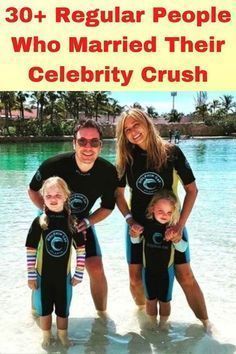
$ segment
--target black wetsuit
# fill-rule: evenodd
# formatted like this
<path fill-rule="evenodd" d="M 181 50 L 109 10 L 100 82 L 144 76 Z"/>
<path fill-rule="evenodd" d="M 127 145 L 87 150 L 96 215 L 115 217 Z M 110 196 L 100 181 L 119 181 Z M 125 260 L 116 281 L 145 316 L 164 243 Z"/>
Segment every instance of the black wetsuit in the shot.
<path fill-rule="evenodd" d="M 145 226 L 143 236 L 143 278 L 145 293 L 146 297 L 150 300 L 157 299 L 164 302 L 170 301 L 172 297 L 172 293 L 174 278 L 174 255 L 175 251 L 172 242 L 168 242 L 164 240 L 166 226 L 156 221 L 148 221 Z"/>
<path fill-rule="evenodd" d="M 179 180 L 185 185 L 194 182 L 195 178 L 188 162 L 185 156 L 178 146 L 172 145 L 171 149 L 172 149 L 166 165 L 159 172 L 153 169 L 147 168 L 147 152 L 135 145 L 132 156 L 134 160 L 132 166 L 127 166 L 125 175 L 122 178 L 119 183 L 119 187 L 125 187 L 127 182 L 131 191 L 131 212 L 135 220 L 142 225 L 145 226 L 146 220 L 146 210 L 149 203 L 153 196 L 158 190 L 163 189 L 172 190 L 177 196 L 177 187 Z M 129 264 L 142 264 L 142 244 L 131 244 L 129 236 L 127 232 L 127 259 Z M 175 259 L 175 263 L 184 263 L 189 262 L 189 248 L 185 253 L 183 253 L 176 251 Z M 183 236 L 183 238 L 187 240 L 187 234 L 185 229 Z"/>
<path fill-rule="evenodd" d="M 68 217 L 65 211 L 58 213 L 49 211 L 47 213 L 49 221 L 47 229 L 43 231 L 39 223 L 39 217 L 35 218 L 28 233 L 26 243 L 26 247 L 37 249 L 37 261 L 38 283 L 39 287 L 33 294 L 33 298 L 34 306 L 38 314 L 42 316 L 50 315 L 53 311 L 54 304 L 56 316 L 67 317 L 69 313 L 69 305 L 70 305 L 72 289 L 71 290 L 70 260 L 72 239 L 77 247 L 81 246 L 85 244 L 83 233 L 72 233 L 68 227 Z"/>
<path fill-rule="evenodd" d="M 89 216 L 91 209 L 98 198 L 101 198 L 101 207 L 112 210 L 115 205 L 115 198 L 114 193 L 118 183 L 116 169 L 111 163 L 100 157 L 97 158 L 92 168 L 87 172 L 83 173 L 76 164 L 75 157 L 75 153 L 68 153 L 60 154 L 46 160 L 42 163 L 30 182 L 30 188 L 35 191 L 37 191 L 42 187 L 43 181 L 52 176 L 58 176 L 64 179 L 72 193 L 70 200 L 72 214 L 81 219 Z M 101 253 L 94 228 L 90 227 L 87 231 L 86 250 L 86 257 L 101 255 Z"/>

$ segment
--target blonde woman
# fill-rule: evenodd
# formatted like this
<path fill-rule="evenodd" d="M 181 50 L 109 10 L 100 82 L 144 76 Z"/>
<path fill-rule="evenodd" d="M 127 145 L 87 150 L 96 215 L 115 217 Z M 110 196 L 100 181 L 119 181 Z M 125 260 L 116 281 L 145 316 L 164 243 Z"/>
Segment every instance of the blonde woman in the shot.
<path fill-rule="evenodd" d="M 170 144 L 161 138 L 152 121 L 145 112 L 139 109 L 131 109 L 122 113 L 117 125 L 117 165 L 120 182 L 116 195 L 118 207 L 125 218 L 131 232 L 141 232 L 147 221 L 145 214 L 146 209 L 154 194 L 159 190 L 164 188 L 173 191 L 177 196 L 177 185 L 180 180 L 185 190 L 185 194 L 179 220 L 176 224 L 169 227 L 166 233 L 166 240 L 177 242 L 182 238 L 187 241 L 187 234 L 185 225 L 193 207 L 198 192 L 194 176 L 190 166 L 183 153 L 178 146 Z M 204 326 L 208 331 L 209 323 L 207 311 L 203 294 L 194 276 L 190 266 L 189 246 L 184 253 L 176 251 L 174 260 L 176 277 L 184 292 L 189 305 L 198 319 L 202 321 Z M 128 230 L 127 235 L 127 258 L 129 267 L 130 283 L 130 290 L 135 302 L 140 307 L 144 307 L 145 301 L 141 274 L 142 266 L 142 244 L 131 244 Z M 129 206 L 125 198 L 125 190 L 126 182 L 131 189 L 131 198 Z"/>

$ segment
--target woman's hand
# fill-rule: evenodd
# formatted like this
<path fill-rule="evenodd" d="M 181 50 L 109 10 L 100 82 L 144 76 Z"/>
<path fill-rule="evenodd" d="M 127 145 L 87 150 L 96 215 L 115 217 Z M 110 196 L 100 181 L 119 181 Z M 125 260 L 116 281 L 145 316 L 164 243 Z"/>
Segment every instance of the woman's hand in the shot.
<path fill-rule="evenodd" d="M 178 224 L 168 227 L 165 233 L 165 240 L 168 241 L 175 242 L 175 243 L 180 241 L 182 239 L 183 227 L 177 223 Z"/>

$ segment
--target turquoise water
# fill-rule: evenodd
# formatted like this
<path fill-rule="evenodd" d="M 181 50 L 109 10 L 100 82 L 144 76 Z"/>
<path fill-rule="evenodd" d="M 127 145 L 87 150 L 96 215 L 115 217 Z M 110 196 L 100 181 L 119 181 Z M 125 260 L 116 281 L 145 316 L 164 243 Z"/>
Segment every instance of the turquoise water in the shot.
<path fill-rule="evenodd" d="M 186 354 L 213 353 L 235 353 L 236 340 L 234 326 L 236 315 L 236 302 L 235 298 L 236 288 L 236 256 L 235 247 L 236 223 L 235 219 L 236 193 L 236 139 L 220 140 L 189 140 L 180 142 L 180 146 L 186 155 L 194 171 L 199 191 L 197 201 L 188 223 L 188 227 L 190 235 L 192 267 L 206 298 L 211 319 L 218 329 L 218 337 L 213 340 L 203 335 L 201 328 L 187 305 L 181 289 L 175 284 L 171 318 L 173 330 L 168 334 L 161 334 L 155 338 L 150 334 L 143 333 L 140 328 L 140 319 L 135 311 L 129 292 L 123 236 L 124 227 L 122 218 L 116 209 L 112 215 L 96 227 L 103 252 L 104 264 L 109 286 L 109 312 L 114 323 L 106 328 L 97 321 L 89 291 L 88 276 L 75 290 L 71 311 L 70 334 L 77 339 L 77 345 L 73 348 L 69 349 L 67 353 L 111 353 L 132 354 L 160 353 L 171 354 L 182 353 Z M 0 212 L 1 218 L 0 247 L 0 302 L 1 310 L 0 331 L 1 335 L 0 352 L 6 354 L 14 353 L 31 354 L 44 352 L 40 347 L 40 331 L 29 315 L 30 293 L 26 285 L 24 242 L 27 231 L 37 211 L 27 197 L 27 186 L 34 172 L 40 163 L 48 157 L 71 149 L 71 143 L 34 143 L 32 144 L 0 144 Z M 113 162 L 115 158 L 114 141 L 104 141 L 103 156 Z M 183 192 L 180 188 L 180 195 L 183 196 Z"/>

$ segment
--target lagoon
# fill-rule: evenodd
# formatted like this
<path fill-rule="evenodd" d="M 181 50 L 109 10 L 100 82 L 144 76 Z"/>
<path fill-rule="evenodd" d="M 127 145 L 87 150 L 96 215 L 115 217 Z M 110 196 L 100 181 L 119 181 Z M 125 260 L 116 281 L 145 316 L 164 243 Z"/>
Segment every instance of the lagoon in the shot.
<path fill-rule="evenodd" d="M 143 323 L 145 319 L 144 315 L 136 311 L 128 289 L 128 277 L 125 256 L 123 219 L 117 209 L 105 220 L 96 227 L 103 253 L 104 264 L 109 286 L 108 310 L 111 320 L 106 324 L 97 318 L 90 295 L 87 273 L 82 284 L 75 288 L 71 309 L 69 333 L 75 340 L 75 346 L 69 349 L 66 353 L 144 354 L 148 353 L 169 354 L 209 354 L 236 353 L 236 338 L 235 334 L 236 302 L 235 298 L 236 288 L 236 223 L 235 219 L 236 193 L 236 139 L 192 140 L 181 141 L 180 146 L 186 155 L 195 173 L 199 190 L 197 201 L 188 223 L 190 238 L 192 267 L 205 295 L 210 317 L 218 331 L 214 338 L 205 335 L 198 321 L 193 315 L 177 282 L 174 286 L 174 294 L 172 303 L 171 326 L 169 333 L 155 333 L 145 330 Z M 36 214 L 36 210 L 29 200 L 26 191 L 29 182 L 38 165 L 46 158 L 60 152 L 70 151 L 71 143 L 17 143 L 0 145 L 0 213 L 1 217 L 0 250 L 0 302 L 1 310 L 0 331 L 1 335 L 0 346 L 0 353 L 9 354 L 40 354 L 46 352 L 40 347 L 41 334 L 37 325 L 30 315 L 30 291 L 27 287 L 24 242 L 29 227 Z M 114 140 L 104 141 L 103 156 L 114 163 L 115 157 Z"/>

